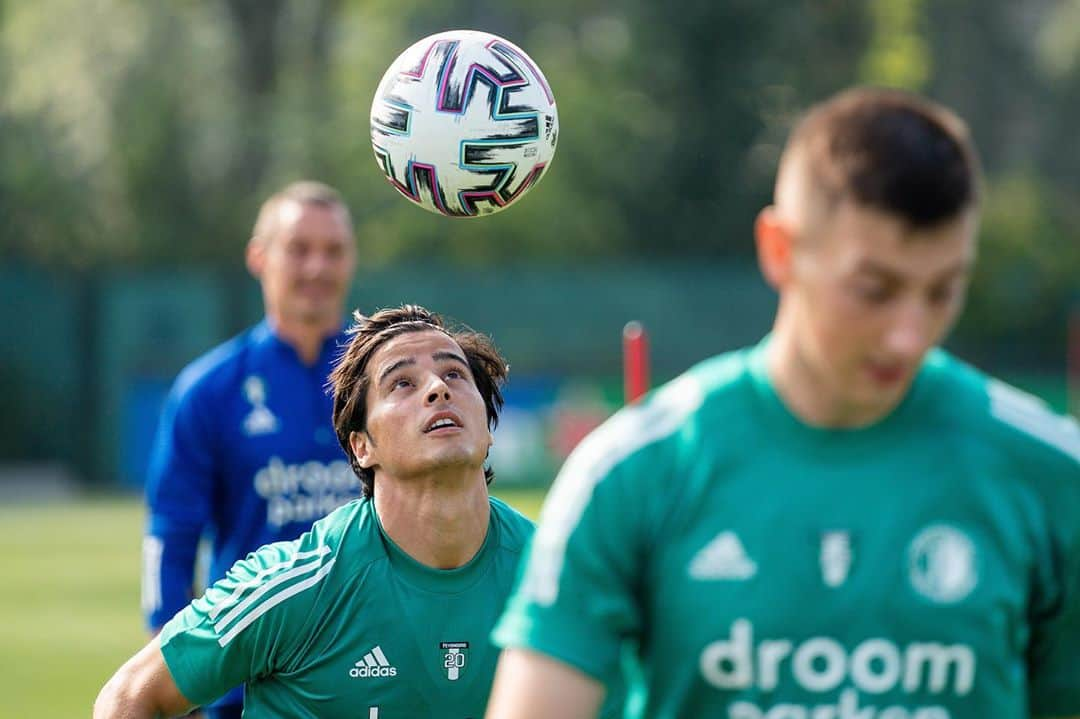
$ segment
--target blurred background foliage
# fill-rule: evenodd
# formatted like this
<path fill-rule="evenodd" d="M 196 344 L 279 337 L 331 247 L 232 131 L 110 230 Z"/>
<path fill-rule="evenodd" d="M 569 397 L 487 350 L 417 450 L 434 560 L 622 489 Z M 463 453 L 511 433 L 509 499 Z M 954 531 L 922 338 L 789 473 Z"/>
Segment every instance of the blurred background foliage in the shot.
<path fill-rule="evenodd" d="M 1080 145 L 1075 136 L 1080 116 L 1080 0 L 775 0 L 690 0 L 674 5 L 644 0 L 459 1 L 435 4 L 424 0 L 208 0 L 192 3 L 56 0 L 28 3 L 5 0 L 0 9 L 0 262 L 86 275 L 107 268 L 236 267 L 259 202 L 277 186 L 304 175 L 340 186 L 355 211 L 364 266 L 374 268 L 421 259 L 479 268 L 515 263 L 587 266 L 629 261 L 748 259 L 753 215 L 769 199 L 777 155 L 790 124 L 805 105 L 854 82 L 920 90 L 956 108 L 971 124 L 987 171 L 987 209 L 977 281 L 958 341 L 975 346 L 1020 341 L 1036 360 L 1063 357 L 1066 313 L 1080 286 Z M 383 71 L 396 54 L 421 36 L 450 27 L 474 27 L 502 34 L 525 48 L 543 68 L 557 95 L 562 128 L 557 157 L 541 188 L 512 211 L 479 221 L 450 221 L 413 209 L 387 186 L 372 159 L 367 130 L 371 95 Z"/>

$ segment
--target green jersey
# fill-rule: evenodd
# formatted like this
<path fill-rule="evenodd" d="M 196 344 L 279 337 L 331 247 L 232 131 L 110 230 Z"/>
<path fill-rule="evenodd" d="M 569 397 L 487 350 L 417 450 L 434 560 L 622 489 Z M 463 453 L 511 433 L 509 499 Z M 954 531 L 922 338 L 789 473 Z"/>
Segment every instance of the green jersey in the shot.
<path fill-rule="evenodd" d="M 654 719 L 681 717 L 748 719 L 1008 719 L 1080 714 L 1080 431 L 1075 421 L 1053 415 L 1039 401 L 972 369 L 937 349 L 929 355 L 902 404 L 874 426 L 856 430 L 814 429 L 790 415 L 766 377 L 763 345 L 705 362 L 656 392 L 641 405 L 622 410 L 581 444 L 566 463 L 545 504 L 519 586 L 495 632 L 496 643 L 539 650 L 600 679 L 610 671 L 627 636 L 638 644 L 640 715 Z"/>
<path fill-rule="evenodd" d="M 381 527 L 371 500 L 353 501 L 327 516 L 296 541 L 266 545 L 234 565 L 228 575 L 166 624 L 160 634 L 163 655 L 178 688 L 197 705 L 207 703 L 238 684 L 246 683 L 244 717 L 304 717 L 364 719 L 480 719 L 484 714 L 498 652 L 488 636 L 508 596 L 521 552 L 533 528 L 529 520 L 496 499 L 491 499 L 490 524 L 483 546 L 469 563 L 455 570 L 434 570 L 415 561 L 391 541 Z"/>

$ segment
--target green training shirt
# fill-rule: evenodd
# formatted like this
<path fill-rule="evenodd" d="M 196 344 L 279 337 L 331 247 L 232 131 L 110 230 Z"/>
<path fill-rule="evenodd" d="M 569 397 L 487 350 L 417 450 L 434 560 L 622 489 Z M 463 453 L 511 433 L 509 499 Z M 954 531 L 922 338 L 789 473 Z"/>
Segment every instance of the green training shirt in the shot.
<path fill-rule="evenodd" d="M 746 719 L 1010 719 L 1080 714 L 1080 431 L 1075 421 L 1053 415 L 1041 402 L 980 373 L 937 349 L 929 355 L 906 398 L 889 416 L 867 429 L 819 430 L 799 422 L 780 401 L 764 372 L 764 344 L 703 363 L 653 394 L 644 404 L 622 410 L 575 449 L 548 496 L 519 586 L 495 632 L 496 643 L 542 651 L 599 679 L 617 662 L 621 640 L 630 636 L 639 644 L 641 716 Z"/>
<path fill-rule="evenodd" d="M 201 705 L 246 682 L 244 716 L 258 719 L 314 717 L 321 719 L 482 719 L 486 706 L 498 651 L 488 636 L 511 588 L 520 553 L 533 528 L 530 521 L 500 501 L 491 498 L 490 524 L 483 546 L 469 563 L 455 570 L 435 570 L 414 561 L 384 534 L 370 500 L 353 501 L 327 516 L 296 541 L 266 545 L 233 566 L 228 575 L 166 624 L 161 633 L 162 651 L 173 678 L 186 698 Z"/>

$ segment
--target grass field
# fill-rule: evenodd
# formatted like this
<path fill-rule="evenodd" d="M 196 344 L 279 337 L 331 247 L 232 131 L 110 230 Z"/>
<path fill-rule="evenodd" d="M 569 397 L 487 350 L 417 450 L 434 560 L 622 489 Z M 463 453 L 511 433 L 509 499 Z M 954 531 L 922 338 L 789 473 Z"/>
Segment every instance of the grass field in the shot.
<path fill-rule="evenodd" d="M 139 609 L 140 550 L 143 509 L 136 499 L 114 499 L 65 504 L 19 504 L 0 507 L 0 546 L 5 547 L 0 564 L 4 584 L 0 592 L 0 696 L 4 697 L 2 716 L 44 719 L 88 718 L 97 691 L 117 667 L 146 641 Z M 494 493 L 535 519 L 543 494 L 535 490 L 502 490 Z"/>

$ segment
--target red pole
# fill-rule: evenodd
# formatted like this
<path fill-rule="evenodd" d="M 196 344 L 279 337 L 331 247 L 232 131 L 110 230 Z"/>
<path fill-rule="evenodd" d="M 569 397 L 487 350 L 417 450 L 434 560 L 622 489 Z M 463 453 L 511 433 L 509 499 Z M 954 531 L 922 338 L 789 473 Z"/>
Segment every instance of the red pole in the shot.
<path fill-rule="evenodd" d="M 631 321 L 626 324 L 623 330 L 623 343 L 624 397 L 626 405 L 636 401 L 650 389 L 648 336 L 641 323 L 637 321 Z"/>
<path fill-rule="evenodd" d="M 1080 415 L 1080 307 L 1076 307 L 1072 312 L 1070 317 L 1068 335 L 1067 370 L 1067 411 Z"/>

